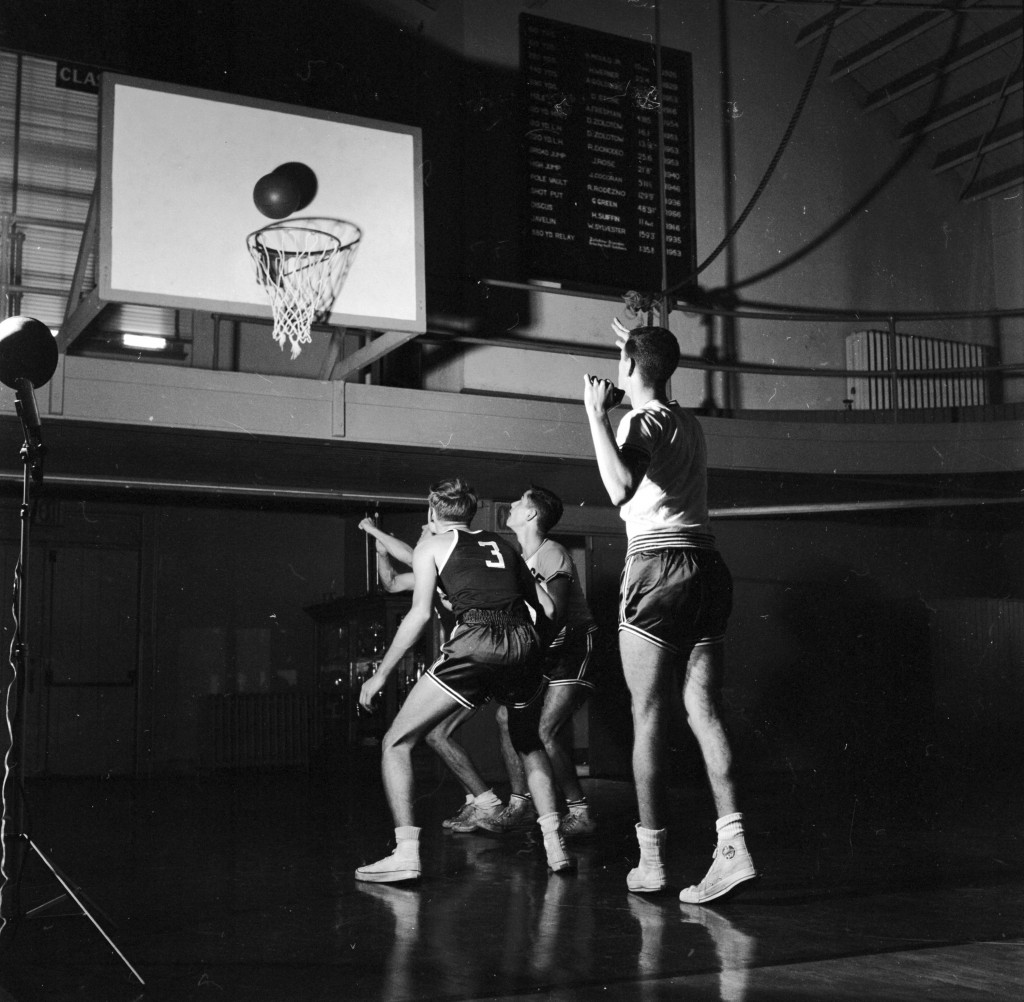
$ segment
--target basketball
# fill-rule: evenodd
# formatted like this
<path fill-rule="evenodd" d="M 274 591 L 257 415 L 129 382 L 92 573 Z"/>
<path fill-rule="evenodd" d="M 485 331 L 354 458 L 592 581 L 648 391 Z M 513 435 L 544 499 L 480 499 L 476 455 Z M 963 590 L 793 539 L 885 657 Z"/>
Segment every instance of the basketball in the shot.
<path fill-rule="evenodd" d="M 273 174 L 283 178 L 286 182 L 294 187 L 298 193 L 298 204 L 293 211 L 300 211 L 306 208 L 317 194 L 318 182 L 316 174 L 307 164 L 300 162 L 288 162 L 277 167 Z"/>
<path fill-rule="evenodd" d="M 44 385 L 54 374 L 58 361 L 58 349 L 56 340 L 48 327 L 39 320 L 24 316 L 13 316 L 0 323 L 0 382 L 12 388 L 17 388 L 16 384 L 19 379 L 26 378 L 35 388 Z"/>
<path fill-rule="evenodd" d="M 300 189 L 289 176 L 274 171 L 259 178 L 253 190 L 253 200 L 258 210 L 264 215 L 272 219 L 282 219 L 295 211 L 299 207 L 301 194 Z"/>

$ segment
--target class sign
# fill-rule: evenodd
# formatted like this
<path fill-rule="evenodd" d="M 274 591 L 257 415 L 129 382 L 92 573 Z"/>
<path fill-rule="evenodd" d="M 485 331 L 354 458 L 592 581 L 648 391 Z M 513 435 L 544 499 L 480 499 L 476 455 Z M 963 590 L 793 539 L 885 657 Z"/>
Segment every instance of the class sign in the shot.
<path fill-rule="evenodd" d="M 99 92 L 100 70 L 94 67 L 80 64 L 65 62 L 58 62 L 56 66 L 56 88 L 67 89 L 96 94 Z"/>

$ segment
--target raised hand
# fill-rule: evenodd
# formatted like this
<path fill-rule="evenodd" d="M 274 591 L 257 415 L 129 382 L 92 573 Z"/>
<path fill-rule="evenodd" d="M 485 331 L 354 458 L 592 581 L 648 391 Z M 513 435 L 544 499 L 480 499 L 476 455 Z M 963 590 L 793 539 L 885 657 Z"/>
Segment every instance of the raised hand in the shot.
<path fill-rule="evenodd" d="M 596 415 L 604 414 L 619 404 L 624 396 L 623 391 L 619 389 L 609 380 L 599 377 L 593 376 L 588 373 L 584 375 L 584 403 L 587 410 Z"/>
<path fill-rule="evenodd" d="M 630 332 L 616 316 L 611 323 L 612 330 L 616 340 L 617 347 L 621 350 L 628 339 Z"/>

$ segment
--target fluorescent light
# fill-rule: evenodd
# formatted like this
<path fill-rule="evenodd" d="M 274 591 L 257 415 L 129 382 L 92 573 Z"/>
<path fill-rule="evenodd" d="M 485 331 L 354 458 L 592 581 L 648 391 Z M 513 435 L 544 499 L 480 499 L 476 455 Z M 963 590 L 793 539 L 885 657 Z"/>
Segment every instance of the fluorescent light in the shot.
<path fill-rule="evenodd" d="M 151 351 L 164 351 L 167 347 L 167 338 L 160 336 L 143 335 L 126 333 L 122 335 L 122 342 L 125 347 Z"/>

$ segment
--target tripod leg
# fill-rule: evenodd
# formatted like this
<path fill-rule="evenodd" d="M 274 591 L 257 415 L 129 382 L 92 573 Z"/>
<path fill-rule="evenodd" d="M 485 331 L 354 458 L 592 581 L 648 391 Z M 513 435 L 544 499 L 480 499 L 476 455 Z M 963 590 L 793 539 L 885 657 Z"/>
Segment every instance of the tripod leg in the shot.
<path fill-rule="evenodd" d="M 98 915 L 108 926 L 116 928 L 116 924 L 95 901 L 91 899 L 81 886 L 76 883 L 51 860 L 49 866 L 54 874 L 63 886 L 73 886 L 78 897 L 93 913 Z M 69 899 L 69 895 L 64 893 L 25 912 L 26 917 L 33 917 L 60 903 Z"/>
<path fill-rule="evenodd" d="M 33 841 L 26 836 L 26 840 L 31 848 L 51 872 L 64 889 L 66 893 L 75 903 L 86 918 L 93 924 L 110 946 L 139 982 L 144 985 L 144 981 L 129 961 L 81 901 L 68 881 L 59 873 L 57 869 Z"/>
<path fill-rule="evenodd" d="M 68 899 L 68 894 L 61 894 L 56 897 L 49 900 L 25 912 L 25 918 L 32 918 L 40 914 L 55 905 Z"/>

